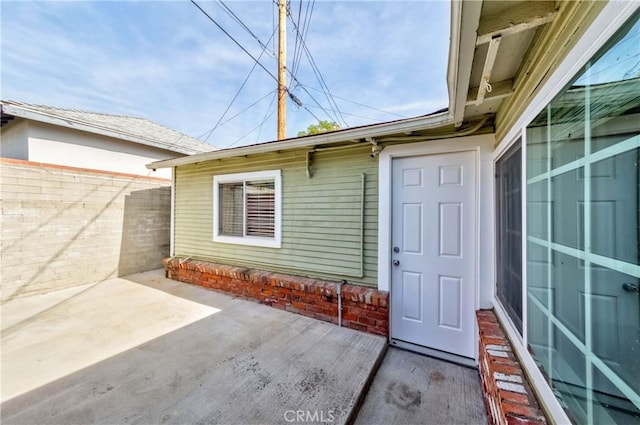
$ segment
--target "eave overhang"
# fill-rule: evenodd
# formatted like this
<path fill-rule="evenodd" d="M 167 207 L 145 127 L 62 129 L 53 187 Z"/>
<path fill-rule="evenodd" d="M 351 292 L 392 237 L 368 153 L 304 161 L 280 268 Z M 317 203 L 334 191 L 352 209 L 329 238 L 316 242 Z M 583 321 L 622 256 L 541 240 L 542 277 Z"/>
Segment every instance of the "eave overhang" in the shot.
<path fill-rule="evenodd" d="M 394 136 L 410 136 L 417 132 L 441 129 L 451 125 L 450 115 L 447 110 L 429 115 L 352 128 L 319 134 L 257 144 L 241 147 L 225 149 L 178 158 L 154 162 L 146 165 L 148 169 L 166 168 L 220 159 L 267 153 L 272 152 L 306 148 L 315 148 L 330 145 L 371 142 L 378 138 Z"/>

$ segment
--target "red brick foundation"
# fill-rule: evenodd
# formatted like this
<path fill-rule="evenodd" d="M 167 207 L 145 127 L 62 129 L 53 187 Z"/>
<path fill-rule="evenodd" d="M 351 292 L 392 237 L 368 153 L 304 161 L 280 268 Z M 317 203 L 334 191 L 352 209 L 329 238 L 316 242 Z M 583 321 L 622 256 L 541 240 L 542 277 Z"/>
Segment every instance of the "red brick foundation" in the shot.
<path fill-rule="evenodd" d="M 265 305 L 336 324 L 338 319 L 337 282 L 333 282 L 258 270 L 193 260 L 182 261 L 177 258 L 168 258 L 163 260 L 167 278 L 233 294 L 248 299 L 256 300 Z M 378 335 L 388 335 L 388 292 L 349 284 L 342 284 L 342 326 Z"/>
<path fill-rule="evenodd" d="M 523 372 L 515 357 L 511 347 L 492 310 L 481 310 L 477 312 L 477 317 L 480 335 L 479 350 L 479 370 L 483 386 L 483 394 L 488 416 L 488 423 L 494 425 L 541 425 L 547 423 L 542 413 Z"/>

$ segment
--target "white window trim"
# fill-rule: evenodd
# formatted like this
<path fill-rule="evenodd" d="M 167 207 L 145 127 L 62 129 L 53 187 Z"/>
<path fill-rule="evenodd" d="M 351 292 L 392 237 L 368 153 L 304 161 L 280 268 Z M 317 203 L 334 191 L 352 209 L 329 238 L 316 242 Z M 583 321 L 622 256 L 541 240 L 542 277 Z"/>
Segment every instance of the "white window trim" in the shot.
<path fill-rule="evenodd" d="M 522 161 L 526 161 L 526 127 L 580 71 L 583 67 L 632 15 L 640 7 L 638 3 L 615 0 L 608 3 L 560 65 L 543 86 L 499 144 L 494 153 L 494 163 L 516 140 L 522 133 L 523 152 Z M 526 317 L 523 304 L 523 338 L 517 331 L 497 298 L 494 284 L 494 305 L 496 314 L 512 344 L 516 354 L 543 408 L 554 424 L 570 424 L 571 421 L 555 396 L 552 390 L 527 349 Z M 526 261 L 523 262 L 523 294 L 526 298 L 527 284 Z M 526 196 L 527 179 L 522 179 L 522 195 Z M 523 240 L 523 260 L 526 258 L 526 240 Z M 526 206 L 523 210 L 523 219 L 526 219 Z M 523 167 L 524 174 L 527 168 Z"/>
<path fill-rule="evenodd" d="M 213 176 L 213 241 L 216 242 L 250 246 L 274 248 L 281 248 L 281 215 L 282 203 L 281 180 L 281 170 L 270 170 L 266 171 L 252 172 L 220 175 Z M 269 180 L 274 179 L 275 199 L 274 237 L 270 238 L 251 236 L 228 236 L 219 234 L 219 185 L 222 183 L 230 183 L 257 180 Z"/>
<path fill-rule="evenodd" d="M 543 409 L 550 417 L 552 423 L 570 425 L 571 421 L 553 392 L 551 387 L 531 356 L 526 347 L 528 339 L 527 276 L 527 242 L 524 236 L 522 240 L 522 280 L 523 314 L 522 321 L 523 331 L 522 336 L 513 323 L 497 296 L 496 283 L 494 281 L 493 300 L 494 310 L 508 338 L 511 342 L 516 355 Z M 495 163 L 520 139 L 521 146 L 522 176 L 521 183 L 522 209 L 521 214 L 523 222 L 523 236 L 527 233 L 526 224 L 527 215 L 526 200 L 527 189 L 526 166 L 527 153 L 526 148 L 526 126 L 539 112 L 534 115 L 525 115 L 530 113 L 530 106 L 517 122 L 523 121 L 523 116 L 528 118 L 523 126 L 512 129 L 508 134 L 509 138 L 505 138 L 494 152 L 493 163 L 493 175 L 495 175 Z M 497 276 L 497 257 L 494 261 L 494 276 Z M 558 88 L 556 94 L 567 84 L 568 80 Z M 494 244 L 493 253 L 496 254 L 496 245 Z M 495 207 L 494 209 L 493 219 L 495 222 Z"/>
<path fill-rule="evenodd" d="M 172 182 L 171 187 L 170 224 L 170 257 L 175 257 L 175 215 L 176 193 L 176 172 L 177 167 L 171 167 L 171 172 Z"/>
<path fill-rule="evenodd" d="M 501 317 L 501 322 L 508 321 L 510 326 L 515 332 L 514 336 L 521 344 L 526 338 L 527 317 L 526 302 L 526 273 L 525 261 L 522 261 L 522 318 L 522 335 L 518 332 L 517 328 L 503 306 L 497 295 L 498 258 L 496 254 L 498 239 L 494 237 L 494 243 L 493 248 L 494 256 L 493 261 L 494 277 L 492 298 L 493 297 L 493 306 L 499 305 L 505 317 Z M 520 140 L 521 158 L 521 217 L 522 235 L 526 234 L 526 206 L 525 202 L 526 198 L 526 142 L 524 132 L 518 132 L 512 140 L 500 150 L 496 150 L 493 156 L 492 175 L 496 176 L 496 164 L 508 151 L 514 145 Z M 526 241 L 524 237 L 521 243 L 522 247 L 521 250 L 522 260 L 526 259 Z M 493 223 L 496 223 L 497 215 L 495 200 L 492 216 Z M 492 182 L 495 188 L 495 177 Z M 495 233 L 498 231 L 496 226 Z"/>
<path fill-rule="evenodd" d="M 522 209 L 521 213 L 523 234 L 522 241 L 522 286 L 523 310 L 522 325 L 523 329 L 522 336 L 513 323 L 497 296 L 496 284 L 494 281 L 493 299 L 494 311 L 514 350 L 515 355 L 520 363 L 543 410 L 547 413 L 553 424 L 570 425 L 571 421 L 556 397 L 551 387 L 526 348 L 528 337 L 527 276 L 527 267 L 526 263 L 527 253 L 526 226 L 527 220 L 526 196 L 527 192 L 526 165 L 527 153 L 526 126 L 512 133 L 511 139 L 503 139 L 508 143 L 501 143 L 494 153 L 493 164 L 493 175 L 495 175 L 495 163 L 520 139 L 521 149 L 521 170 L 522 174 L 521 183 L 521 201 Z M 497 276 L 497 257 L 494 261 L 494 276 Z M 496 245 L 494 244 L 493 252 L 496 253 Z M 495 222 L 495 207 L 493 218 Z"/>

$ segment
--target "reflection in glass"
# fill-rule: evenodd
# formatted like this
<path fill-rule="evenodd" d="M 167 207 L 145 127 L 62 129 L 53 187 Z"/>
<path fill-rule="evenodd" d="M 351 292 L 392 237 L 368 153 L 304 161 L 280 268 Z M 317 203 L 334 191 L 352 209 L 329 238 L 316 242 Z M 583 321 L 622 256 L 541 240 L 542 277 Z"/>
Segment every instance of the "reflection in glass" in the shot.
<path fill-rule="evenodd" d="M 640 287 L 640 171 L 640 22 L 637 14 L 632 20 L 532 122 L 527 129 L 527 281 L 528 343 L 530 351 L 572 420 L 581 424 L 617 424 L 640 423 L 640 293 L 634 290 Z"/>

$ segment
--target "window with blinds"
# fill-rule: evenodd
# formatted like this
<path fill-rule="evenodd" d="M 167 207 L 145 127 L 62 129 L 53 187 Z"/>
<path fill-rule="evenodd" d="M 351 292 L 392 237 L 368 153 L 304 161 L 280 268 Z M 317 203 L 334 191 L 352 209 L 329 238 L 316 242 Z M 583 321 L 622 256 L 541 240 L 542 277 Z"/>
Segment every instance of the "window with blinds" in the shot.
<path fill-rule="evenodd" d="M 273 237 L 275 228 L 275 182 L 271 181 L 248 181 L 237 183 L 223 183 L 219 185 L 220 205 L 219 235 L 232 236 L 246 236 Z"/>
<path fill-rule="evenodd" d="M 245 220 L 246 226 L 246 235 L 252 236 L 273 237 L 275 228 L 275 194 L 274 181 L 267 181 L 263 182 L 245 182 L 245 194 L 246 216 Z"/>
<path fill-rule="evenodd" d="M 214 205 L 214 241 L 273 247 L 279 247 L 280 239 L 279 219 L 280 171 L 266 171 L 262 172 L 214 176 L 214 197 L 217 201 L 217 205 Z"/>

